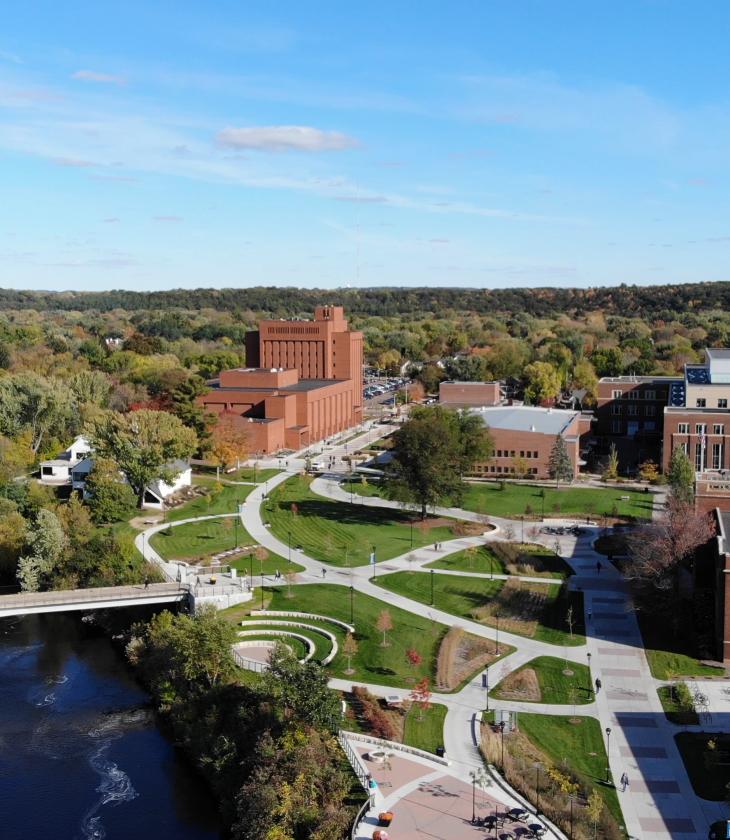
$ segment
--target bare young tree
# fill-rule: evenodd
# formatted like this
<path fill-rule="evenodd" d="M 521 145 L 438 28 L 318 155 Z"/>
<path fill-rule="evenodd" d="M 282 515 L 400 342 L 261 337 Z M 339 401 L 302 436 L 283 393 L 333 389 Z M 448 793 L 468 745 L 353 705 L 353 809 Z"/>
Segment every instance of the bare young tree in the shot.
<path fill-rule="evenodd" d="M 679 570 L 683 562 L 687 560 L 695 550 L 709 541 L 715 534 L 715 527 L 710 514 L 696 514 L 691 504 L 674 496 L 670 496 L 665 510 L 658 519 L 630 533 L 627 537 L 630 560 L 628 576 L 648 583 L 657 589 L 670 590 L 677 588 Z"/>

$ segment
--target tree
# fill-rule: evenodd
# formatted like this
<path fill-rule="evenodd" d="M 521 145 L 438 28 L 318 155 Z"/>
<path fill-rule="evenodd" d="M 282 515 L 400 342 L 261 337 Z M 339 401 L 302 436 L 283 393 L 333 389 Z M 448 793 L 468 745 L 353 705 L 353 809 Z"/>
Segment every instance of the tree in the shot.
<path fill-rule="evenodd" d="M 639 475 L 642 480 L 650 483 L 656 481 L 659 476 L 659 470 L 657 464 L 650 459 L 643 462 L 639 465 Z"/>
<path fill-rule="evenodd" d="M 548 462 L 548 470 L 550 477 L 556 481 L 556 487 L 558 487 L 561 480 L 570 483 L 574 476 L 574 468 L 568 452 L 566 444 L 562 436 L 557 435 Z"/>
<path fill-rule="evenodd" d="M 217 416 L 215 425 L 213 426 L 210 450 L 217 467 L 225 470 L 227 467 L 246 459 L 248 452 L 248 435 L 243 419 L 233 412 L 226 411 Z"/>
<path fill-rule="evenodd" d="M 659 518 L 629 533 L 627 538 L 630 560 L 628 575 L 647 582 L 657 589 L 673 589 L 676 595 L 679 570 L 683 562 L 689 558 L 697 548 L 707 543 L 715 534 L 714 522 L 709 514 L 696 514 L 691 504 L 670 494 L 665 510 Z"/>
<path fill-rule="evenodd" d="M 348 632 L 343 644 L 342 650 L 347 659 L 347 668 L 345 672 L 347 675 L 354 673 L 354 669 L 351 666 L 351 658 L 358 653 L 358 644 L 353 634 Z"/>
<path fill-rule="evenodd" d="M 387 633 L 391 631 L 394 627 L 391 615 L 387 609 L 383 609 L 378 616 L 376 624 L 376 629 L 383 634 L 383 639 L 380 647 L 385 647 L 389 645 L 389 641 L 387 639 Z"/>
<path fill-rule="evenodd" d="M 423 720 L 423 715 L 431 706 L 431 701 L 432 693 L 430 689 L 429 677 L 424 677 L 414 686 L 410 694 L 410 698 L 413 703 L 419 707 L 419 720 Z"/>
<path fill-rule="evenodd" d="M 42 509 L 38 512 L 32 529 L 28 530 L 26 553 L 19 558 L 17 577 L 23 591 L 37 591 L 48 582 L 57 564 L 68 545 L 68 539 L 58 518 L 51 510 Z"/>
<path fill-rule="evenodd" d="M 438 406 L 413 408 L 409 418 L 393 435 L 392 459 L 387 468 L 386 492 L 389 498 L 404 502 L 414 502 L 420 505 L 422 519 L 426 516 L 428 506 L 449 499 L 456 503 L 461 500 L 465 487 L 462 476 L 470 470 L 477 461 L 489 459 L 493 449 L 491 438 L 480 418 L 472 414 L 462 414 Z"/>
<path fill-rule="evenodd" d="M 598 379 L 595 369 L 589 360 L 585 359 L 581 359 L 575 363 L 572 376 L 571 384 L 574 389 L 583 389 L 587 392 L 583 403 L 593 404 L 597 390 Z"/>
<path fill-rule="evenodd" d="M 0 578 L 9 583 L 14 580 L 18 561 L 26 541 L 26 520 L 19 511 L 16 503 L 9 499 L 0 499 Z"/>
<path fill-rule="evenodd" d="M 400 353 L 395 348 L 381 352 L 377 359 L 377 365 L 378 369 L 388 372 L 395 372 L 400 367 L 401 359 Z"/>
<path fill-rule="evenodd" d="M 136 500 L 135 493 L 128 483 L 124 481 L 119 468 L 114 461 L 108 458 L 96 458 L 86 483 L 85 488 L 88 495 L 87 503 L 91 512 L 93 521 L 98 524 L 104 524 L 126 520 L 135 506 Z"/>
<path fill-rule="evenodd" d="M 286 715 L 312 726 L 319 726 L 331 730 L 335 728 L 340 714 L 339 701 L 337 695 L 329 690 L 327 673 L 319 664 L 311 661 L 299 663 L 295 656 L 281 644 L 277 644 L 271 656 L 269 669 L 263 674 L 262 683 L 264 690 L 274 698 Z"/>
<path fill-rule="evenodd" d="M 82 405 L 86 403 L 92 403 L 100 407 L 105 407 L 113 386 L 107 375 L 100 371 L 82 370 L 72 376 L 69 381 L 70 388 L 78 405 Z"/>
<path fill-rule="evenodd" d="M 672 452 L 670 460 L 667 478 L 671 489 L 671 494 L 679 501 L 690 503 L 694 497 L 694 481 L 695 475 L 692 463 L 682 447 L 677 446 Z"/>
<path fill-rule="evenodd" d="M 142 506 L 146 485 L 157 479 L 172 482 L 176 476 L 176 470 L 170 464 L 176 460 L 190 457 L 195 450 L 197 443 L 194 431 L 185 427 L 177 417 L 163 411 L 141 410 L 124 415 L 111 411 L 106 411 L 93 422 L 89 435 L 90 442 L 98 456 L 114 459 L 137 496 L 138 506 Z"/>
<path fill-rule="evenodd" d="M 594 789 L 588 798 L 587 805 L 587 813 L 593 825 L 593 834 L 594 840 L 597 836 L 597 826 L 602 816 L 604 805 L 603 799 L 596 789 Z"/>
<path fill-rule="evenodd" d="M 618 476 L 619 464 L 618 451 L 615 443 L 611 443 L 607 464 L 602 476 L 603 480 L 617 480 Z"/>
<path fill-rule="evenodd" d="M 440 382 L 444 379 L 445 373 L 438 365 L 431 363 L 427 363 L 421 369 L 416 377 L 422 384 L 426 392 L 430 394 L 438 393 Z"/>
<path fill-rule="evenodd" d="M 536 405 L 555 400 L 561 393 L 561 379 L 559 371 L 550 363 L 537 361 L 524 367 L 524 376 L 528 382 L 525 388 L 525 397 L 532 404 Z"/>
<path fill-rule="evenodd" d="M 29 372 L 24 372 L 0 379 L 0 433 L 14 438 L 24 431 L 29 431 L 29 445 L 34 453 L 38 453 L 49 436 L 64 437 L 72 420 L 72 395 L 70 389 L 58 379 L 48 378 Z"/>

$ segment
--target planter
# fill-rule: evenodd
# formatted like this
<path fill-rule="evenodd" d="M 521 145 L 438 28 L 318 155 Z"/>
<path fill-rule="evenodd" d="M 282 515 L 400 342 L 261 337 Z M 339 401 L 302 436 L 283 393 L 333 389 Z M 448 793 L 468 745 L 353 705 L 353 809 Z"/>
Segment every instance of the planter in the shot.
<path fill-rule="evenodd" d="M 390 826 L 394 816 L 393 812 L 388 811 L 384 812 L 381 812 L 378 817 L 379 825 L 386 827 Z"/>
<path fill-rule="evenodd" d="M 212 575 L 209 579 L 209 583 L 214 585 L 217 581 L 217 578 L 213 576 Z"/>

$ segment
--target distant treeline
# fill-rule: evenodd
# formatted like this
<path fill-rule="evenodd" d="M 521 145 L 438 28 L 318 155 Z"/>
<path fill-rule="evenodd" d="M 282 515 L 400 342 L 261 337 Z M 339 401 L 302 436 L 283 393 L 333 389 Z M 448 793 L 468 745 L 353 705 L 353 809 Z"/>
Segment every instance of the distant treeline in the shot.
<path fill-rule="evenodd" d="M 724 310 L 730 307 L 730 281 L 692 284 L 649 286 L 620 286 L 583 289 L 538 288 L 532 289 L 415 288 L 305 289 L 279 287 L 260 287 L 229 289 L 177 289 L 150 293 L 120 290 L 97 292 L 55 292 L 0 289 L 0 311 L 33 309 L 39 311 L 83 311 L 196 310 L 205 309 L 262 313 L 275 317 L 307 317 L 320 304 L 344 305 L 348 314 L 355 316 L 446 315 L 451 312 L 486 314 L 523 312 L 539 318 L 562 312 L 577 317 L 599 310 L 607 315 L 636 316 L 654 319 L 670 319 L 687 310 Z"/>

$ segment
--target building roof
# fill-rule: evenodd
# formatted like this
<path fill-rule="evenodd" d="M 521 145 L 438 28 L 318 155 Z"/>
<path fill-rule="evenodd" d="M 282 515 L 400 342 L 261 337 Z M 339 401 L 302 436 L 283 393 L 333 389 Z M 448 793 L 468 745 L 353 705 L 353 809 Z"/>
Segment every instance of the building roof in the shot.
<path fill-rule="evenodd" d="M 525 432 L 531 431 L 543 434 L 559 435 L 581 413 L 577 411 L 548 408 L 532 406 L 496 406 L 470 409 L 469 413 L 478 415 L 487 426 L 491 428 Z"/>
<path fill-rule="evenodd" d="M 653 383 L 656 382 L 662 384 L 676 380 L 676 376 L 661 375 L 651 376 L 619 375 L 621 376 L 605 376 L 600 378 L 598 382 L 617 383 L 624 383 L 628 384 L 632 383 L 641 384 Z"/>
<path fill-rule="evenodd" d="M 447 384 L 464 386 L 479 386 L 488 385 L 501 384 L 499 380 L 476 381 L 468 380 L 443 380 L 438 384 Z"/>
<path fill-rule="evenodd" d="M 268 391 L 275 392 L 297 392 L 314 390 L 345 382 L 349 380 L 331 379 L 307 379 L 298 381 L 296 384 L 285 386 L 220 386 L 219 381 L 215 380 L 208 383 L 212 390 L 219 392 L 252 392 L 259 393 Z"/>

